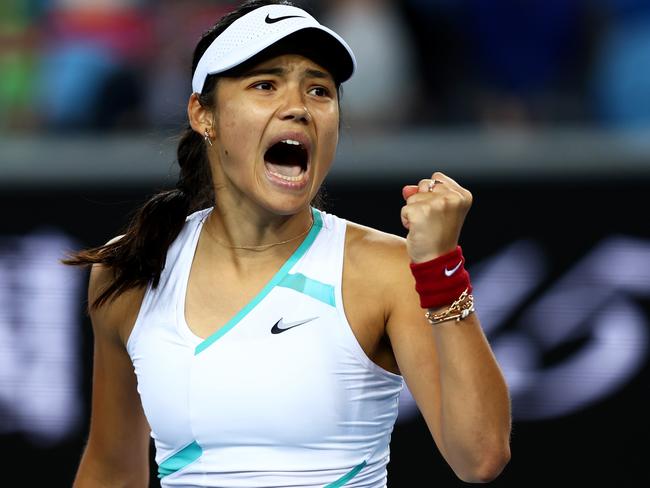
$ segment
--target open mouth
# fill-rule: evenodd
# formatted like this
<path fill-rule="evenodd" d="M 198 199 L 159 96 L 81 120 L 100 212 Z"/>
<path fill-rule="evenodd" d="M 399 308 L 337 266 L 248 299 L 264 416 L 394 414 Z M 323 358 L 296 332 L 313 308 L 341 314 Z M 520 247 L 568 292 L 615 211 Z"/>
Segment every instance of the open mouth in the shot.
<path fill-rule="evenodd" d="M 299 182 L 304 179 L 308 166 L 309 156 L 309 152 L 303 143 L 292 139 L 284 139 L 272 145 L 265 153 L 264 158 L 268 171 L 274 176 L 282 180 L 289 182 Z"/>

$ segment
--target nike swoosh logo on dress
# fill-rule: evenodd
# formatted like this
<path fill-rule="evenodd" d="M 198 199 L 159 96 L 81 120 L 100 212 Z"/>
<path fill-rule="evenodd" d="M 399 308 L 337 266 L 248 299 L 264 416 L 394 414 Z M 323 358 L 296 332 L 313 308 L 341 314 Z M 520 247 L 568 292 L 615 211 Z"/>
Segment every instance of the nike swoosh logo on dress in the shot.
<path fill-rule="evenodd" d="M 268 24 L 272 24 L 284 20 L 291 18 L 305 18 L 302 16 L 292 15 L 288 16 L 284 16 L 275 18 L 271 18 L 269 14 L 268 13 L 264 21 Z"/>
<path fill-rule="evenodd" d="M 462 265 L 462 261 L 460 261 L 455 267 L 450 270 L 445 267 L 444 272 L 447 277 L 449 277 L 453 275 L 460 267 Z"/>
<path fill-rule="evenodd" d="M 272 334 L 278 334 L 286 331 L 292 328 L 305 324 L 320 317 L 314 317 L 302 320 L 288 323 L 283 321 L 283 317 L 275 323 L 272 328 L 271 331 Z"/>

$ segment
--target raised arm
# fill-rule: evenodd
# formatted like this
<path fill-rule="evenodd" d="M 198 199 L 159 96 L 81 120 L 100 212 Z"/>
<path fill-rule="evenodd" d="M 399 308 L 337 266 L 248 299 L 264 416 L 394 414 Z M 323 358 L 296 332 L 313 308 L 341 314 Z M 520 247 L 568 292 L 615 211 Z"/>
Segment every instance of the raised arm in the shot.
<path fill-rule="evenodd" d="M 443 456 L 459 478 L 467 482 L 487 482 L 498 476 L 510 458 L 509 438 L 511 425 L 509 396 L 505 381 L 480 324 L 477 313 L 472 314 L 458 322 L 449 320 L 432 326 L 425 318 L 409 267 L 410 262 L 424 262 L 455 249 L 462 224 L 471 203 L 471 194 L 439 172 L 433 176 L 442 182 L 437 194 L 428 190 L 429 181 L 421 182 L 420 186 L 404 190 L 407 204 L 401 213 L 403 222 L 410 232 L 405 245 L 395 249 L 389 262 L 394 289 L 400 289 L 389 305 L 386 329 L 400 370 Z"/>
<path fill-rule="evenodd" d="M 74 482 L 74 488 L 124 487 L 145 488 L 149 482 L 149 437 L 150 429 L 143 412 L 136 386 L 136 379 L 132 364 L 124 346 L 125 336 L 135 320 L 143 292 L 135 290 L 126 293 L 90 313 L 94 335 L 94 354 L 91 413 L 89 437 Z M 93 302 L 110 280 L 110 270 L 95 264 L 91 270 L 88 293 L 89 305 Z"/>

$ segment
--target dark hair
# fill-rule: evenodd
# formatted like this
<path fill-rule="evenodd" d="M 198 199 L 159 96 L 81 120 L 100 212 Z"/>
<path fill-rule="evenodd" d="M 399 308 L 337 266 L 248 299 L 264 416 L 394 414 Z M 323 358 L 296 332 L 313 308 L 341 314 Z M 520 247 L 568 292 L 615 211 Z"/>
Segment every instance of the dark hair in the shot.
<path fill-rule="evenodd" d="M 202 136 L 188 125 L 180 137 L 177 150 L 177 158 L 180 169 L 180 175 L 175 188 L 157 193 L 135 212 L 122 236 L 103 245 L 74 253 L 60 262 L 67 265 L 88 266 L 94 264 L 104 264 L 113 270 L 112 282 L 89 306 L 94 308 L 130 289 L 151 284 L 154 288 L 158 285 L 165 262 L 168 249 L 180 232 L 189 214 L 214 204 L 214 192 L 209 161 Z M 193 74 L 201 57 L 216 37 L 237 19 L 262 6 L 273 4 L 293 5 L 286 0 L 253 0 L 245 2 L 222 18 L 212 27 L 203 34 L 194 50 L 191 70 Z M 207 78 L 199 98 L 200 103 L 207 107 L 214 107 L 214 90 L 218 76 L 211 75 Z M 312 203 L 318 207 L 319 192 Z"/>

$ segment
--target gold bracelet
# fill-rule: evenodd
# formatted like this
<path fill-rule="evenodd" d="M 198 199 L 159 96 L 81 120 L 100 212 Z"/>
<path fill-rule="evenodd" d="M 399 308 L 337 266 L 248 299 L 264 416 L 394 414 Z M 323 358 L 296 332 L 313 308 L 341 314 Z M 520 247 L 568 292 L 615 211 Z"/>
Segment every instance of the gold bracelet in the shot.
<path fill-rule="evenodd" d="M 467 288 L 459 297 L 459 298 L 450 305 L 448 309 L 442 312 L 435 314 L 430 311 L 425 312 L 425 316 L 431 325 L 435 325 L 446 321 L 453 320 L 459 321 L 465 318 L 475 311 L 474 304 L 473 295 L 469 294 Z"/>

